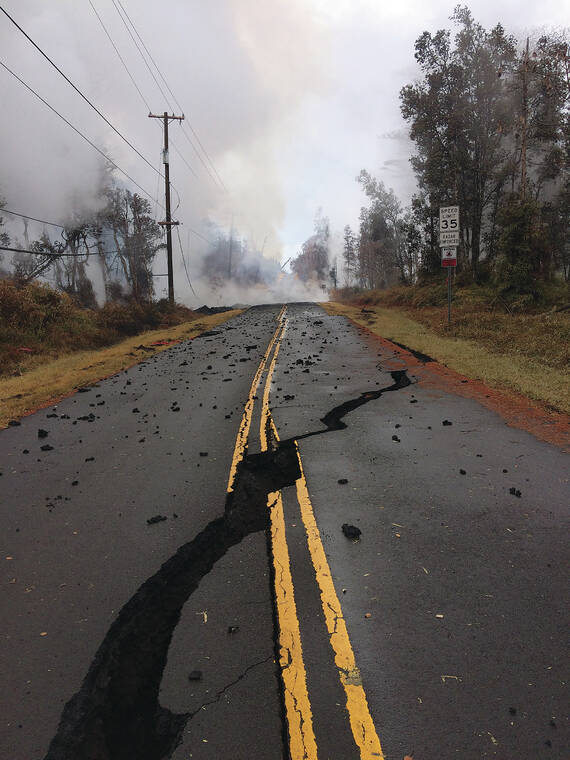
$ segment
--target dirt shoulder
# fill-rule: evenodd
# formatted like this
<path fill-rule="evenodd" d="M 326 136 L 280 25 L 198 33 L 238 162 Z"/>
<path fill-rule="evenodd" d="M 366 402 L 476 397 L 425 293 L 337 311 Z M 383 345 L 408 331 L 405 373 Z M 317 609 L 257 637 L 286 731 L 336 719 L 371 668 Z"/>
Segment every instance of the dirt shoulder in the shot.
<path fill-rule="evenodd" d="M 345 316 L 377 336 L 394 354 L 394 360 L 405 356 L 407 365 L 416 368 L 421 381 L 479 401 L 503 416 L 507 423 L 530 432 L 542 439 L 565 448 L 570 447 L 570 378 L 568 372 L 554 367 L 548 367 L 538 359 L 495 352 L 473 340 L 462 338 L 440 336 L 396 307 L 368 306 L 364 307 L 335 302 L 322 303 L 328 314 Z"/>
<path fill-rule="evenodd" d="M 9 423 L 36 410 L 56 403 L 63 398 L 72 394 L 80 387 L 91 384 L 141 362 L 149 357 L 182 341 L 192 339 L 241 313 L 238 309 L 204 317 L 174 326 L 145 332 L 98 350 L 75 352 L 45 363 L 19 376 L 0 379 L 0 428 L 6 427 Z"/>

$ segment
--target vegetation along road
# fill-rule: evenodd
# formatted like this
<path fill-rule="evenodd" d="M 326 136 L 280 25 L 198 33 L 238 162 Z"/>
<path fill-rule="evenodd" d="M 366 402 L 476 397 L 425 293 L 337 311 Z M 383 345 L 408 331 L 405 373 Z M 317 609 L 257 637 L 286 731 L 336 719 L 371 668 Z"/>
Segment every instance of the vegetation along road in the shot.
<path fill-rule="evenodd" d="M 213 758 L 307 759 L 558 758 L 567 757 L 568 737 L 564 693 L 568 675 L 562 632 L 569 626 L 564 572 L 568 463 L 563 447 L 517 427 L 485 389 L 418 353 L 414 354 L 313 303 L 253 307 L 193 339 L 185 341 L 0 430 L 0 459 L 4 573 L 2 670 L 4 682 L 0 756 L 13 760 Z"/>

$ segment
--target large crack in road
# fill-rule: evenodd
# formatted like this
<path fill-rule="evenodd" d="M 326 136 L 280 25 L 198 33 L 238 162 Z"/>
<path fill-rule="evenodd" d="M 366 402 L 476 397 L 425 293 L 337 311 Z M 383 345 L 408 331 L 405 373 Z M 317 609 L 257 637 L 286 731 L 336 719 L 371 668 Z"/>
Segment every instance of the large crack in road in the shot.
<path fill-rule="evenodd" d="M 197 712 L 176 714 L 160 705 L 159 692 L 171 640 L 184 606 L 201 581 L 228 551 L 253 533 L 265 531 L 270 553 L 268 495 L 295 484 L 301 473 L 294 442 L 308 437 L 346 429 L 343 417 L 361 406 L 379 398 L 385 393 L 402 389 L 412 384 L 405 371 L 393 371 L 393 384 L 382 389 L 364 392 L 357 397 L 336 406 L 321 418 L 324 428 L 278 442 L 272 439 L 269 451 L 246 455 L 238 465 L 233 491 L 227 495 L 223 515 L 213 520 L 193 539 L 184 545 L 152 576 L 143 583 L 119 613 L 98 650 L 79 691 L 64 707 L 58 730 L 50 745 L 45 760 L 68 760 L 81 757 L 85 760 L 163 760 L 170 757 L 180 742 L 186 724 Z M 275 633 L 276 664 L 278 659 Z"/>
<path fill-rule="evenodd" d="M 267 494 L 294 484 L 300 473 L 295 449 L 290 445 L 275 450 L 246 457 L 239 465 L 233 493 L 228 494 L 223 516 L 213 520 L 191 541 L 182 546 L 156 573 L 143 584 L 120 612 L 96 654 L 80 690 L 65 706 L 57 733 L 50 745 L 45 760 L 67 760 L 80 757 L 89 760 L 119 759 L 136 757 L 142 760 L 157 760 L 171 756 L 180 739 L 190 714 L 175 714 L 160 705 L 158 697 L 169 646 L 183 607 L 202 579 L 230 549 L 252 533 L 266 530 L 268 526 Z"/>

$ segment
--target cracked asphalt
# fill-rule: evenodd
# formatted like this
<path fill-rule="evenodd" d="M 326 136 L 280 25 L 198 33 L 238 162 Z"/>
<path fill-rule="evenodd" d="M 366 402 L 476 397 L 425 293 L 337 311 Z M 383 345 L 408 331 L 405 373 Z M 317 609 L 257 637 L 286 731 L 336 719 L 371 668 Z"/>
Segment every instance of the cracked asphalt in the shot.
<path fill-rule="evenodd" d="M 360 688 L 384 756 L 390 760 L 444 758 L 567 758 L 567 592 L 568 456 L 512 426 L 480 404 L 418 381 L 401 350 L 391 351 L 363 330 L 308 303 L 287 306 L 277 358 L 252 395 L 252 381 L 276 330 L 280 306 L 255 307 L 203 336 L 173 348 L 0 431 L 0 489 L 4 574 L 0 755 L 11 760 L 138 758 L 296 758 L 283 691 L 280 611 L 276 603 L 268 494 L 280 492 L 310 712 L 300 722 L 305 739 L 311 721 L 318 758 L 379 757 L 373 741 L 364 749 L 356 743 L 350 693 Z M 311 506 L 341 612 L 319 586 L 290 445 L 296 440 Z M 254 401 L 247 446 L 228 494 L 228 480 L 248 396 Z M 264 454 L 260 443 L 261 397 L 270 381 L 269 409 L 278 435 Z M 345 626 L 356 667 L 343 670 L 335 638 L 340 620 Z M 344 523 L 361 531 L 359 541 L 346 538 Z"/>

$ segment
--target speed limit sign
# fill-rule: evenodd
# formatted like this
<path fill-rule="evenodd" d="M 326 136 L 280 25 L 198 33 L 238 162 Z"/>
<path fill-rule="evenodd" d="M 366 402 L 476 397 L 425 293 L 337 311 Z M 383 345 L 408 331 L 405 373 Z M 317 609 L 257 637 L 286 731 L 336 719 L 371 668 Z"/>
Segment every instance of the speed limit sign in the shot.
<path fill-rule="evenodd" d="M 459 230 L 459 206 L 451 206 L 447 207 L 440 207 L 440 247 L 451 247 L 458 246 L 460 241 Z"/>

